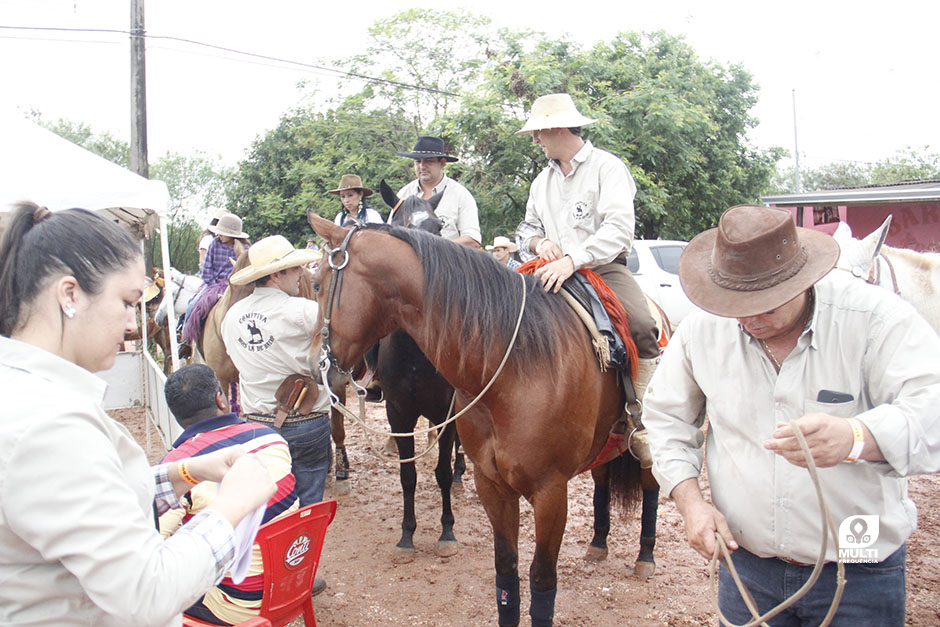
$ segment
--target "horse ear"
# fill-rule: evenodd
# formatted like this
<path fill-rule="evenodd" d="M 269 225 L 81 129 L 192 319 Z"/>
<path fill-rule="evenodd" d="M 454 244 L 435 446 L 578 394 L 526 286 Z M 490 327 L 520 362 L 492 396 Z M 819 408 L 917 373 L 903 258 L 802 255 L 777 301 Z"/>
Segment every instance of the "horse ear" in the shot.
<path fill-rule="evenodd" d="M 348 230 L 335 224 L 312 211 L 308 209 L 307 214 L 308 222 L 313 230 L 324 239 L 329 242 L 330 246 L 335 248 L 341 244 Z"/>
<path fill-rule="evenodd" d="M 390 207 L 394 209 L 400 200 L 397 195 L 386 182 L 383 178 L 380 182 L 380 193 L 384 202 Z"/>
<path fill-rule="evenodd" d="M 862 244 L 867 253 L 869 253 L 872 260 L 878 257 L 887 236 L 892 216 L 890 214 L 880 227 L 868 235 L 862 240 Z"/>
<path fill-rule="evenodd" d="M 445 191 L 443 191 L 432 196 L 427 200 L 431 206 L 435 211 L 437 207 Z"/>
<path fill-rule="evenodd" d="M 883 245 L 885 244 L 886 238 L 889 232 L 890 226 L 892 220 L 892 216 L 893 215 L 889 214 L 881 226 L 881 227 L 875 232 L 879 234 L 879 240 L 877 245 L 875 254 L 878 255 Z"/>

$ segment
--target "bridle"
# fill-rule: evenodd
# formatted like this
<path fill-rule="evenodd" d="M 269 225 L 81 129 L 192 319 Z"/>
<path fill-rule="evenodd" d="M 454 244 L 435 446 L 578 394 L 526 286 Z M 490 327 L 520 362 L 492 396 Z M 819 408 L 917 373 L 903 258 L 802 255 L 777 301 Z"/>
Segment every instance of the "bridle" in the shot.
<path fill-rule="evenodd" d="M 346 378 L 352 378 L 353 364 L 347 370 L 341 367 L 332 352 L 330 341 L 330 325 L 334 308 L 339 300 L 342 285 L 343 273 L 349 262 L 349 253 L 347 248 L 352 236 L 362 227 L 357 223 L 349 227 L 349 231 L 338 249 L 329 250 L 328 262 L 332 271 L 330 281 L 326 306 L 324 310 L 324 321 L 321 330 L 321 354 L 318 368 L 324 373 L 324 384 L 326 384 L 325 373 L 331 366 Z"/>

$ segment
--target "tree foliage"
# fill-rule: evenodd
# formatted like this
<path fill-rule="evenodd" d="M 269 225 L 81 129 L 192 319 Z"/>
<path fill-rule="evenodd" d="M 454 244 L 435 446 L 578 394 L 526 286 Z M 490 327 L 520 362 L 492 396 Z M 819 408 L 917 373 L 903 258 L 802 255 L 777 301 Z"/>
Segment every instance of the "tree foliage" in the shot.
<path fill-rule="evenodd" d="M 925 146 L 918 150 L 909 147 L 886 159 L 873 163 L 839 161 L 800 171 L 800 188 L 805 191 L 826 190 L 911 181 L 940 179 L 940 154 L 929 152 L 929 147 Z M 790 167 L 779 168 L 771 184 L 772 193 L 796 193 L 795 167 Z"/>
<path fill-rule="evenodd" d="M 512 232 L 523 217 L 529 186 L 546 161 L 529 136 L 513 135 L 523 123 L 533 100 L 543 93 L 570 92 L 583 114 L 599 120 L 584 131 L 596 146 L 620 155 L 629 165 L 637 182 L 637 237 L 689 238 L 714 224 L 723 210 L 737 203 L 758 201 L 772 174 L 781 151 L 759 151 L 747 145 L 746 132 L 757 123 L 750 113 L 757 100 L 757 87 L 743 67 L 701 61 L 685 40 L 662 33 L 626 33 L 587 49 L 565 39 L 550 40 L 530 31 L 493 30 L 487 20 L 463 13 L 410 10 L 379 22 L 369 31 L 373 42 L 366 54 L 349 60 L 360 70 L 435 91 L 416 91 L 389 83 L 371 84 L 331 108 L 310 107 L 287 114 L 276 129 L 255 143 L 249 159 L 242 163 L 230 200 L 233 210 L 248 218 L 252 236 L 280 232 L 299 242 L 309 230 L 302 215 L 309 206 L 330 217 L 339 210 L 338 202 L 329 203 L 325 194 L 344 173 L 358 173 L 373 187 L 382 176 L 404 182 L 412 177 L 409 163 L 393 155 L 422 134 L 441 135 L 461 158 L 445 170 L 469 188 L 478 201 L 484 240 Z M 440 91 L 460 91 L 460 100 L 448 100 Z"/>

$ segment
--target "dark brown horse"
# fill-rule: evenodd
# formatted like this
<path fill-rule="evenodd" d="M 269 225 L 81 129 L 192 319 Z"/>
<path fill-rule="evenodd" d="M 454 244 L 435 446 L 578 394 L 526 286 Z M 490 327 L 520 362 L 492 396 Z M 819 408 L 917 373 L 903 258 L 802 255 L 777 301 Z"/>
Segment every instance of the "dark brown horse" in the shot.
<path fill-rule="evenodd" d="M 501 625 L 518 625 L 520 604 L 518 570 L 519 499 L 524 496 L 533 506 L 536 530 L 535 554 L 530 569 L 531 615 L 534 625 L 551 625 L 557 584 L 556 564 L 567 518 L 567 483 L 599 454 L 615 421 L 623 412 L 624 396 L 617 372 L 601 372 L 578 316 L 559 297 L 545 293 L 535 278 L 514 273 L 487 256 L 418 231 L 374 226 L 351 233 L 317 216 L 308 215 L 312 227 L 335 250 L 322 262 L 314 279 L 320 286 L 321 316 L 331 316 L 324 347 L 342 368 L 356 362 L 371 344 L 399 327 L 407 332 L 456 391 L 456 410 L 466 407 L 493 378 L 492 387 L 456 423 L 461 440 L 474 465 L 477 491 L 493 527 L 499 621 Z M 640 495 L 639 466 L 630 456 L 620 456 L 607 464 L 608 488 L 615 502 L 630 503 Z M 340 293 L 330 303 L 328 287 L 345 252 L 348 256 Z M 525 294 L 525 306 L 518 333 L 504 368 L 494 377 L 513 335 Z"/>

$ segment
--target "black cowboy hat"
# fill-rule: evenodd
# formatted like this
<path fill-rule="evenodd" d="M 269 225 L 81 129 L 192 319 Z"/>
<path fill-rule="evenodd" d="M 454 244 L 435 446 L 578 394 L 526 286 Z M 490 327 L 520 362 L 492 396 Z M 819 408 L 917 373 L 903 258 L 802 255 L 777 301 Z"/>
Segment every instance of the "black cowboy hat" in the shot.
<path fill-rule="evenodd" d="M 446 153 L 444 142 L 441 138 L 430 136 L 420 136 L 411 152 L 397 152 L 398 155 L 412 159 L 443 158 L 448 162 L 454 162 L 459 161 L 457 157 L 451 156 Z"/>

